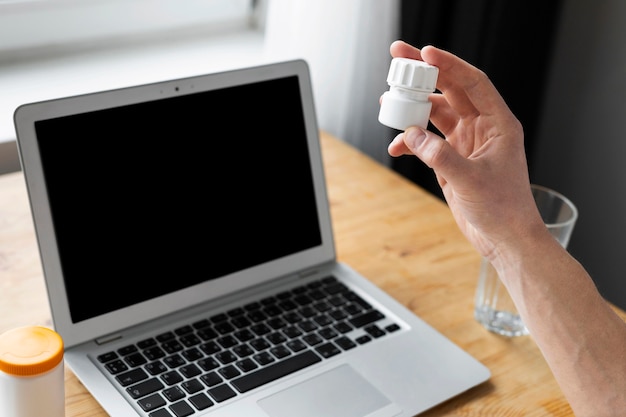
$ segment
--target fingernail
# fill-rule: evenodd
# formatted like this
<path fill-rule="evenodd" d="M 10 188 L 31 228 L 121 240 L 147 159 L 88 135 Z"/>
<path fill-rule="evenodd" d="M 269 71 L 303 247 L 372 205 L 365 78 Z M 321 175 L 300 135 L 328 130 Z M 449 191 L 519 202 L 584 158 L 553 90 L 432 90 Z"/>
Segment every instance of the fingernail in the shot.
<path fill-rule="evenodd" d="M 411 127 L 406 130 L 404 134 L 404 141 L 407 147 L 413 150 L 417 149 L 421 144 L 425 140 L 426 136 L 425 132 L 419 127 Z"/>

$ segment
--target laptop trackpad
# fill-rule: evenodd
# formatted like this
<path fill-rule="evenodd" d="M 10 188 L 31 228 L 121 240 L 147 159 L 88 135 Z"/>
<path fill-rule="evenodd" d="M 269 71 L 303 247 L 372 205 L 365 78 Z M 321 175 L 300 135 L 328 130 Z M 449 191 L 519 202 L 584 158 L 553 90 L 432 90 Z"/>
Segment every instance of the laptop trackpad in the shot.
<path fill-rule="evenodd" d="M 262 399 L 257 402 L 270 417 L 291 417 L 295 416 L 304 417 L 390 417 L 398 414 L 401 410 L 378 390 L 354 370 L 351 366 L 345 364 L 317 376 Z"/>

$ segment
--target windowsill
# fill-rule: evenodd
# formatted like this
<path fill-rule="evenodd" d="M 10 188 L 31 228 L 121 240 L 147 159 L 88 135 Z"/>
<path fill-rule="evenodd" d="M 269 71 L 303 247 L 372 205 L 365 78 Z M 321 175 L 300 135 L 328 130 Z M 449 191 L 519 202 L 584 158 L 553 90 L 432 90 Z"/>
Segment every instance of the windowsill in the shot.
<path fill-rule="evenodd" d="M 86 93 L 196 75 L 263 63 L 263 32 L 254 30 L 246 30 L 220 36 L 199 36 L 192 39 L 171 40 L 149 45 L 121 48 L 114 50 L 95 52 L 86 52 L 76 55 L 12 65 L 0 65 L 0 145 L 15 141 L 15 132 L 13 122 L 13 112 L 21 104 L 49 99 Z M 3 172 L 1 159 L 0 161 L 0 173 Z"/>

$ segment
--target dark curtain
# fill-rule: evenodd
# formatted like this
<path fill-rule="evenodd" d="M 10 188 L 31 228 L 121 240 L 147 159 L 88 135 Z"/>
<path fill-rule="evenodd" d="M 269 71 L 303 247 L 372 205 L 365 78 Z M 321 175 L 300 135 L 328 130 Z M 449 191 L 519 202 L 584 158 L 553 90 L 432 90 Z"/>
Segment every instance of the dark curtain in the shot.
<path fill-rule="evenodd" d="M 529 167 L 532 174 L 532 162 L 530 158 L 543 102 L 543 93 L 549 67 L 553 42 L 558 26 L 562 1 L 476 0 L 401 0 L 401 39 L 418 47 L 430 44 L 452 52 L 484 71 L 488 75 L 524 127 L 526 152 L 529 157 Z M 443 198 L 432 170 L 412 155 L 392 159 L 392 168 L 438 197 Z M 390 138 L 399 132 L 391 131 Z M 428 129 L 438 132 L 432 125 Z"/>

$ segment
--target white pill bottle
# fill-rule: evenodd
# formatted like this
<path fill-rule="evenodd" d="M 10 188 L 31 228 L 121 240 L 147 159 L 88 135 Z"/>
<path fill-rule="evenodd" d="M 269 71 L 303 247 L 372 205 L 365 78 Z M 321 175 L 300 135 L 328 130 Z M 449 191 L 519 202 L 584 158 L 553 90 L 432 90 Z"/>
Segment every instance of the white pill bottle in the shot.
<path fill-rule="evenodd" d="M 426 130 L 429 120 L 432 104 L 429 100 L 429 95 L 435 91 L 438 74 L 438 68 L 421 61 L 405 58 L 394 58 L 391 62 L 387 79 L 390 89 L 383 94 L 379 114 L 379 120 L 382 124 L 398 130 L 405 130 L 411 126 L 420 126 Z"/>
<path fill-rule="evenodd" d="M 64 378 L 63 341 L 59 334 L 49 328 L 38 326 L 28 326 L 14 329 L 0 334 L 0 417 L 65 417 L 65 397 Z"/>

